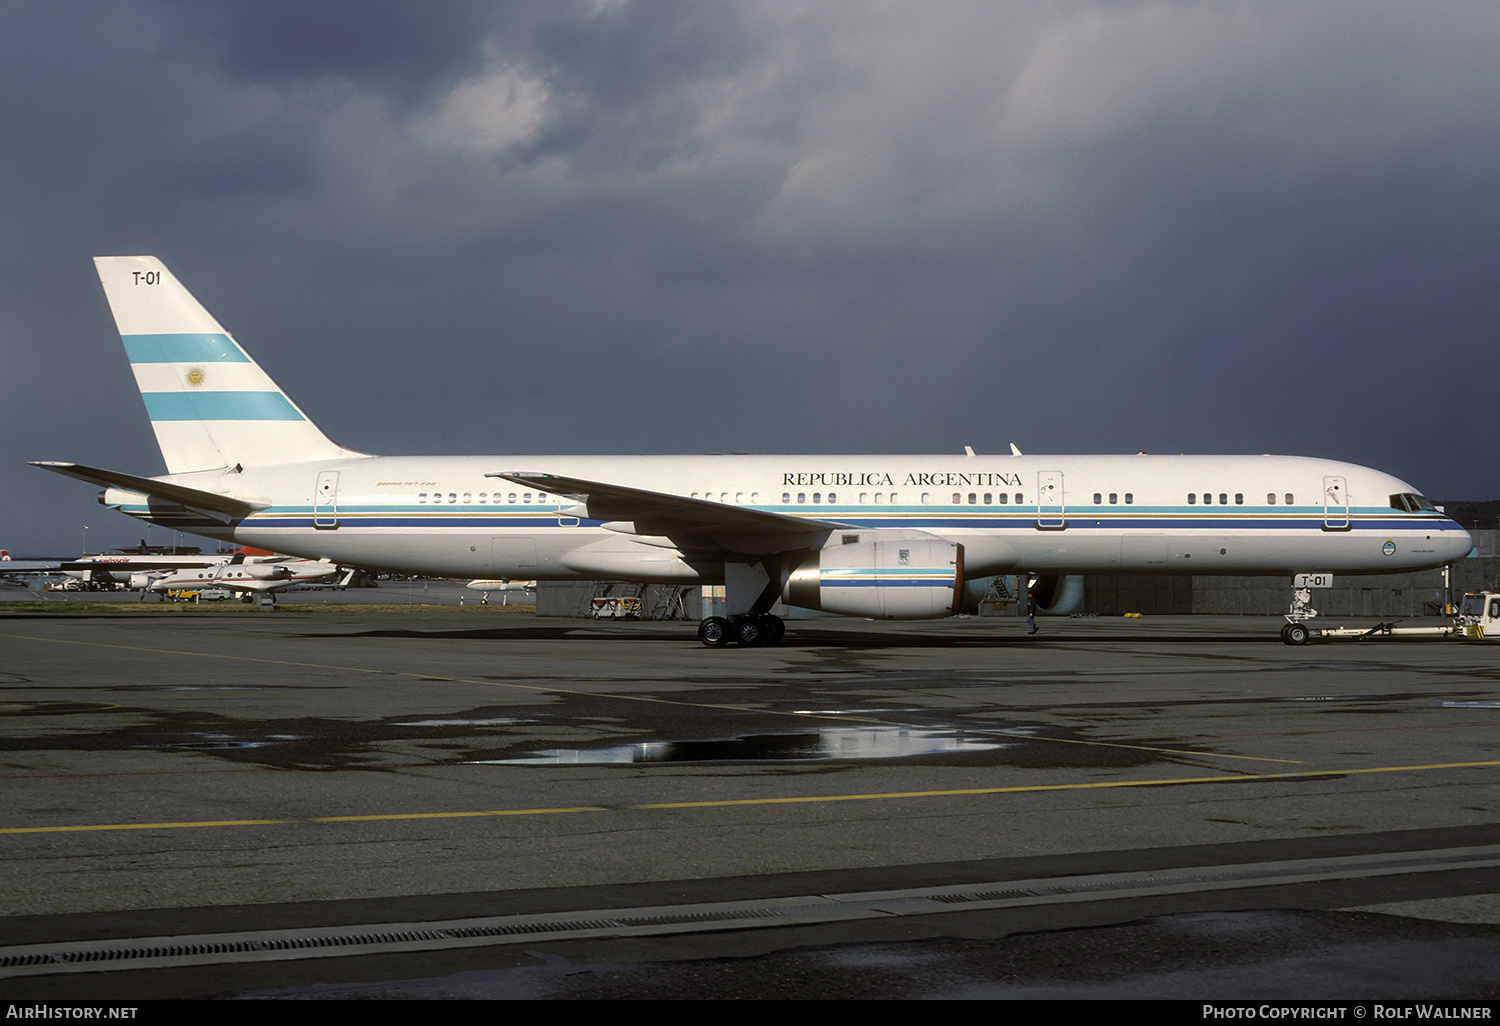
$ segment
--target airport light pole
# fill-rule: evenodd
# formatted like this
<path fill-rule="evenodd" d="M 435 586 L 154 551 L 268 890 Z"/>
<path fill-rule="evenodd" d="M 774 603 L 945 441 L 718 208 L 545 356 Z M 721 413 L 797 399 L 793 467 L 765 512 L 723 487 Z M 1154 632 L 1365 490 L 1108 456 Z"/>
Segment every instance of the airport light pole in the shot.
<path fill-rule="evenodd" d="M 87 536 L 88 526 L 84 525 L 82 529 L 82 537 L 83 543 L 81 553 L 81 555 L 87 555 Z"/>

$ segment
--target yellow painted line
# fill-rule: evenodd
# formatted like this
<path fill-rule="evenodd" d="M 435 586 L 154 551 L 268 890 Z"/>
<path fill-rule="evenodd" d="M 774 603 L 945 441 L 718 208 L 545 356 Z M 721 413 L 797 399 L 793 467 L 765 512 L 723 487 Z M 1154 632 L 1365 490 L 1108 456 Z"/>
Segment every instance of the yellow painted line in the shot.
<path fill-rule="evenodd" d="M 1261 782 L 1384 773 L 1497 767 L 1500 760 L 1401 766 L 1366 767 L 1266 774 L 1153 779 L 915 791 L 632 804 L 616 807 L 596 806 L 413 813 L 207 821 L 75 825 L 0 828 L 0 835 L 280 825 L 446 819 L 561 814 L 591 812 L 660 810 L 951 797 L 1161 786 Z"/>
<path fill-rule="evenodd" d="M 319 669 L 396 675 L 421 680 L 435 680 L 604 699 L 629 701 L 722 711 L 890 726 L 900 726 L 923 729 L 922 725 L 876 718 L 827 713 L 767 710 L 743 706 L 692 702 L 648 696 L 606 693 L 553 686 L 471 679 L 419 671 L 379 669 L 215 653 L 205 653 L 0 633 L 0 637 L 39 642 L 142 652 L 151 654 L 209 658 Z M 1292 764 L 1305 764 L 1302 760 L 1287 759 L 1184 750 L 1079 739 L 1065 739 L 976 727 L 968 729 L 975 733 L 1017 737 L 1032 741 L 1116 748 L 1192 757 Z"/>
<path fill-rule="evenodd" d="M 172 829 L 366 822 L 399 820 L 446 819 L 610 811 L 606 807 L 581 806 L 573 807 L 502 810 L 485 810 L 425 813 L 407 813 L 317 817 L 281 818 L 211 821 L 186 821 L 131 824 L 90 824 L 44 827 L 0 828 L 0 834 L 90 832 L 159 829 Z"/>
<path fill-rule="evenodd" d="M 1478 762 L 1324 770 L 1263 774 L 1117 781 L 925 791 L 757 799 L 717 800 L 698 802 L 640 804 L 628 807 L 632 809 L 657 809 L 805 803 L 811 802 L 959 796 L 1174 785 L 1256 782 L 1310 778 L 1348 776 L 1360 774 L 1500 766 L 1500 760 Z"/>

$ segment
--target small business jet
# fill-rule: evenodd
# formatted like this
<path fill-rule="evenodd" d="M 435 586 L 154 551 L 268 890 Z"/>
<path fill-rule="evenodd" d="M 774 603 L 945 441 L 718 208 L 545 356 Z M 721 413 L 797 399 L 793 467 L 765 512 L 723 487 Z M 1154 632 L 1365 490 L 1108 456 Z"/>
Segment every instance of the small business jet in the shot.
<path fill-rule="evenodd" d="M 526 598 L 533 598 L 537 584 L 536 580 L 516 581 L 506 580 L 476 579 L 466 583 L 465 588 L 481 592 L 481 604 L 487 604 L 491 591 L 502 595 L 502 603 L 511 594 L 519 594 Z"/>
<path fill-rule="evenodd" d="M 1300 572 L 1385 573 L 1441 566 L 1469 552 L 1471 537 L 1407 483 L 1382 472 L 1346 463 L 1282 456 L 1050 456 L 926 455 L 378 457 L 341 447 L 327 438 L 156 257 L 96 257 L 98 271 L 169 473 L 151 478 L 70 463 L 33 464 L 100 486 L 102 504 L 163 527 L 347 565 L 452 578 L 625 581 L 725 585 L 727 616 L 702 620 L 698 637 L 706 645 L 775 643 L 785 627 L 770 611 L 775 602 L 865 618 L 935 619 L 965 610 L 995 575 L 1026 573 L 1042 578 L 1085 573 L 1295 574 Z"/>
<path fill-rule="evenodd" d="M 207 566 L 181 569 L 152 579 L 145 586 L 147 590 L 160 593 L 222 589 L 242 594 L 247 602 L 255 595 L 273 595 L 277 591 L 298 585 L 318 584 L 347 583 L 354 573 L 326 560 L 284 556 L 247 546 L 239 550 L 230 560 Z"/>

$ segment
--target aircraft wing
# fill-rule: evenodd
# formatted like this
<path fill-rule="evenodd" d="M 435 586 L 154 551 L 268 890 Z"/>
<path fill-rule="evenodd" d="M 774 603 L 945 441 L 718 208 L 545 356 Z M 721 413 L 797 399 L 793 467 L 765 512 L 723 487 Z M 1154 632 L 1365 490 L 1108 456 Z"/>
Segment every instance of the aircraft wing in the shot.
<path fill-rule="evenodd" d="M 234 519 L 243 518 L 259 510 L 268 508 L 268 504 L 244 501 L 221 494 L 122 473 L 65 462 L 31 461 L 30 465 L 105 487 L 115 487 L 143 493 L 176 502 L 191 509 L 219 514 Z"/>
<path fill-rule="evenodd" d="M 5 560 L 0 562 L 0 576 L 15 574 L 50 573 L 57 573 L 63 570 L 67 564 L 63 561 L 27 560 Z"/>
<path fill-rule="evenodd" d="M 810 537 L 847 526 L 836 522 L 800 517 L 606 483 L 537 472 L 516 472 L 486 474 L 546 492 L 571 498 L 586 505 L 588 518 L 614 522 L 630 522 L 634 529 L 625 533 L 668 537 L 684 549 L 741 548 L 737 540 L 756 538 L 756 548 L 789 549 L 806 545 Z"/>

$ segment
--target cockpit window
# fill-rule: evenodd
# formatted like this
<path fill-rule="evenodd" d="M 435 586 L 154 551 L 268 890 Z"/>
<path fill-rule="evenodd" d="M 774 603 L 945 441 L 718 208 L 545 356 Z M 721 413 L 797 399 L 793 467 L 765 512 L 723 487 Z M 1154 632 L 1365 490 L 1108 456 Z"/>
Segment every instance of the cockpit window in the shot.
<path fill-rule="evenodd" d="M 1390 504 L 1393 509 L 1408 512 L 1437 512 L 1436 507 L 1427 499 L 1421 495 L 1413 493 L 1403 493 L 1390 496 Z"/>

